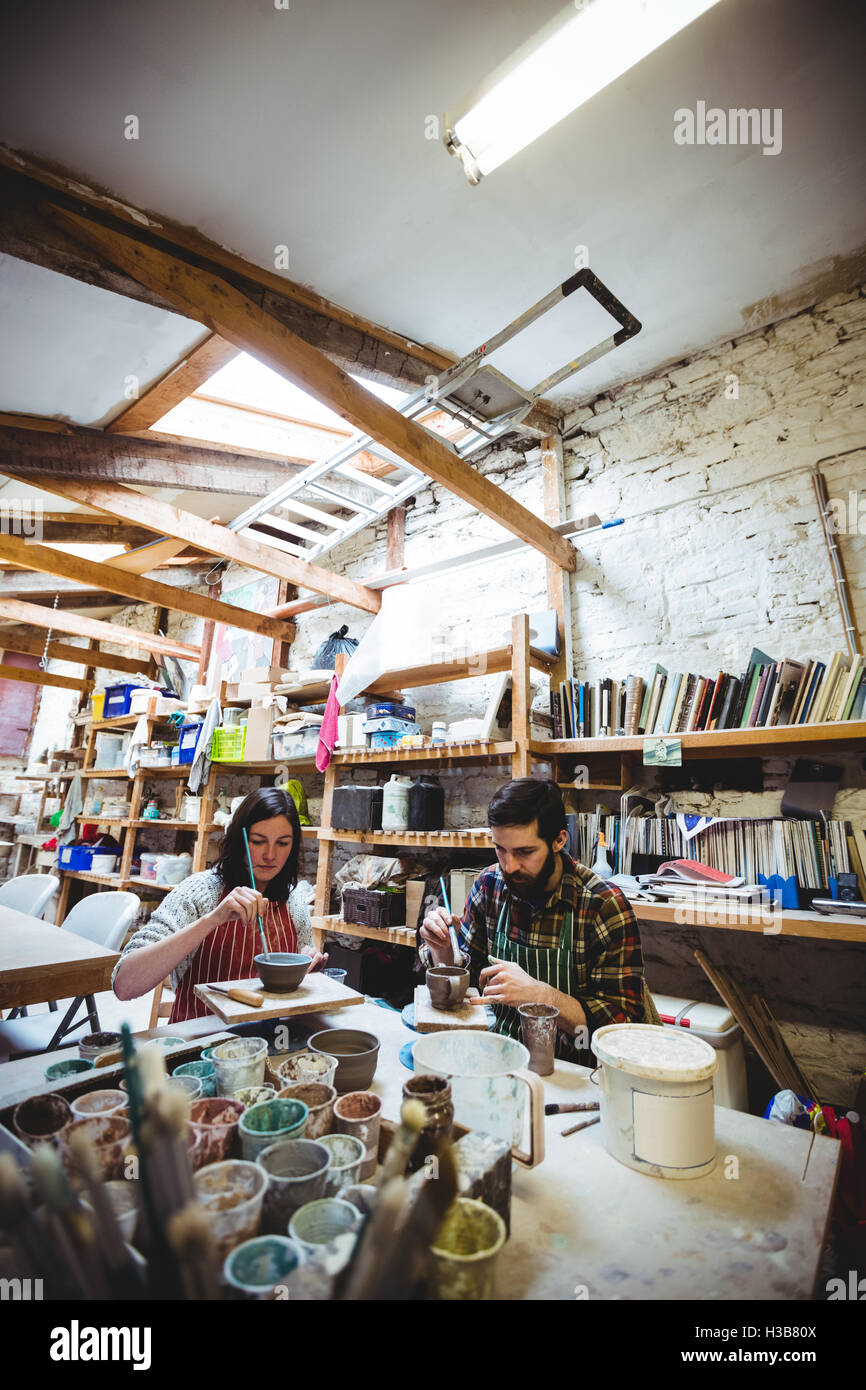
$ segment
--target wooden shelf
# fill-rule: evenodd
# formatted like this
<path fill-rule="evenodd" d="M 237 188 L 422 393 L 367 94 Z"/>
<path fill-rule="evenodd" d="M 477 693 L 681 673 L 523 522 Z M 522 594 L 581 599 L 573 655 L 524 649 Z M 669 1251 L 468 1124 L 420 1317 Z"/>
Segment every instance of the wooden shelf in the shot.
<path fill-rule="evenodd" d="M 415 947 L 417 930 L 406 926 L 398 926 L 387 928 L 373 928 L 365 925 L 344 922 L 337 914 L 332 916 L 313 916 L 311 920 L 313 929 L 325 932 L 333 932 L 355 937 L 411 947 Z"/>
<path fill-rule="evenodd" d="M 79 815 L 74 818 L 76 822 L 87 823 L 101 825 L 109 825 L 126 826 L 129 822 L 123 818 L 118 818 L 104 817 L 99 814 L 92 813 Z"/>
<path fill-rule="evenodd" d="M 120 780 L 127 781 L 131 780 L 128 772 L 124 769 L 100 769 L 91 768 L 81 770 L 80 775 L 85 778 L 98 777 L 105 781 L 114 780 Z"/>
<path fill-rule="evenodd" d="M 737 729 L 662 736 L 680 740 L 684 757 L 712 756 L 717 751 L 730 751 L 740 756 L 784 756 L 788 748 L 798 753 L 806 748 L 836 744 L 858 743 L 866 741 L 866 721 L 848 721 L 811 725 L 800 725 L 769 728 Z M 567 755 L 642 753 L 645 741 L 645 735 L 623 737 L 615 736 L 577 740 L 529 740 L 529 751 L 535 758 L 544 759 Z"/>
<path fill-rule="evenodd" d="M 338 841 L 399 847 L 467 849 L 489 849 L 492 845 L 492 836 L 489 827 L 462 830 L 454 829 L 439 831 L 356 831 L 333 828 L 321 828 L 318 833 L 319 840 Z"/>
<path fill-rule="evenodd" d="M 470 679 L 512 670 L 513 647 L 509 644 L 475 654 L 471 657 L 448 662 L 440 662 L 389 670 L 365 688 L 364 695 L 389 695 L 405 688 L 411 689 L 464 679 Z M 308 704 L 326 700 L 330 690 L 330 680 L 303 685 L 282 684 L 275 687 L 276 692 L 287 696 L 290 701 Z M 534 668 L 547 672 L 556 664 L 557 659 L 530 647 L 530 663 Z"/>
<path fill-rule="evenodd" d="M 234 773 L 238 774 L 253 773 L 275 773 L 278 768 L 286 766 L 292 771 L 316 771 L 315 759 L 311 758 L 277 759 L 248 762 L 224 762 L 217 760 L 212 760 L 212 766 L 217 768 L 225 774 Z"/>
<path fill-rule="evenodd" d="M 145 880 L 141 878 L 131 877 L 124 880 L 124 886 L 144 888 L 150 889 L 156 892 L 169 892 L 176 887 L 180 884 L 166 885 L 159 884 L 152 880 Z"/>
<path fill-rule="evenodd" d="M 196 822 L 177 819 L 137 819 L 119 822 L 125 826 L 136 828 L 155 828 L 160 829 L 165 828 L 186 830 L 196 833 L 200 830 L 207 833 L 223 828 L 217 823 L 211 822 L 201 826 Z"/>
<path fill-rule="evenodd" d="M 809 911 L 784 909 L 770 920 L 748 905 L 732 906 L 728 912 L 725 904 L 710 908 L 696 907 L 689 903 L 667 904 L 635 900 L 630 902 L 638 922 L 659 923 L 674 927 L 692 926 L 765 933 L 771 938 L 775 935 L 850 942 L 866 943 L 866 917 L 829 916 Z"/>
<path fill-rule="evenodd" d="M 66 876 L 73 879 L 112 885 L 116 887 L 121 887 L 125 886 L 125 881 L 121 879 L 119 874 L 114 874 L 110 875 L 93 873 L 89 871 L 74 871 L 65 869 L 59 871 Z"/>
<path fill-rule="evenodd" d="M 170 719 L 168 715 L 147 715 L 127 714 L 97 721 L 89 721 L 89 727 L 96 732 L 103 731 L 133 729 L 141 717 L 146 718 L 149 723 L 165 725 L 167 728 L 170 724 Z"/>
<path fill-rule="evenodd" d="M 338 750 L 331 759 L 337 766 L 402 765 L 457 763 L 461 764 L 503 762 L 508 761 L 516 749 L 516 742 L 479 741 L 416 749 L 409 748 L 382 750 L 359 749 Z"/>

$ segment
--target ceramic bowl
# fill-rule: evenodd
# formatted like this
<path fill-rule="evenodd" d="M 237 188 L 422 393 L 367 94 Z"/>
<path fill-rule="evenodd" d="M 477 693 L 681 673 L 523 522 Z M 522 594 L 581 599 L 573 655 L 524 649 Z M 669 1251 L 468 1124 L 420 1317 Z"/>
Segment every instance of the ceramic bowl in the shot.
<path fill-rule="evenodd" d="M 290 992 L 297 989 L 310 967 L 313 958 L 301 954 L 282 952 L 269 952 L 255 956 L 254 961 L 259 976 L 265 989 L 269 992 Z"/>
<path fill-rule="evenodd" d="M 333 1084 L 339 1093 L 367 1090 L 372 1081 L 376 1070 L 380 1041 L 374 1034 L 364 1031 L 345 1029 L 327 1029 L 312 1035 L 308 1041 L 308 1049 L 337 1058 L 337 1067 Z"/>

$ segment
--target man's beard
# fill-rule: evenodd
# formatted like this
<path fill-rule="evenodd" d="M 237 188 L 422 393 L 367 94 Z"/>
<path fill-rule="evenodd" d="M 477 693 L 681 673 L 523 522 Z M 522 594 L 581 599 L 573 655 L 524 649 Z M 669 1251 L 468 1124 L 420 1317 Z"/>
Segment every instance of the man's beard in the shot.
<path fill-rule="evenodd" d="M 550 848 L 549 849 L 547 858 L 539 874 L 531 878 L 518 878 L 503 871 L 503 876 L 510 890 L 520 897 L 529 897 L 538 896 L 544 891 L 544 887 L 555 871 L 557 859 L 557 853 Z"/>

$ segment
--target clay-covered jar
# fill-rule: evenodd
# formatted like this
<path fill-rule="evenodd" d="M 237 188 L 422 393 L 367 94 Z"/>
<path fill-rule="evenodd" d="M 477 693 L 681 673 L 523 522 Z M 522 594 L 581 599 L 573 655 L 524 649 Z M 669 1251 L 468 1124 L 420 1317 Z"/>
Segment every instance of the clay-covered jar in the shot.
<path fill-rule="evenodd" d="M 454 1116 L 454 1106 L 452 1101 L 450 1081 L 442 1077 L 426 1074 L 411 1077 L 403 1086 L 403 1098 L 419 1100 L 426 1106 L 427 1120 L 412 1154 L 407 1171 L 412 1172 L 422 1167 L 427 1157 L 436 1153 L 438 1145 L 444 1140 L 450 1140 Z"/>

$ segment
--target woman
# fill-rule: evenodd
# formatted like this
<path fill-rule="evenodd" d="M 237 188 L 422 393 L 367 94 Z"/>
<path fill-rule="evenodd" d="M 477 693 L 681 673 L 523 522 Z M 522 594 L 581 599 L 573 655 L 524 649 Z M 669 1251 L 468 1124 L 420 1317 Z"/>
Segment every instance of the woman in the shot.
<path fill-rule="evenodd" d="M 169 1024 L 207 1015 L 211 1010 L 195 993 L 195 984 L 250 978 L 256 974 L 254 956 L 264 950 L 257 920 L 261 914 L 269 951 L 300 952 L 312 956 L 311 970 L 321 969 L 328 958 L 313 949 L 308 927 L 300 940 L 287 903 L 297 878 L 301 833 L 297 811 L 290 794 L 277 788 L 261 788 L 248 795 L 236 811 L 225 835 L 219 859 L 214 868 L 192 875 L 171 892 L 127 945 L 111 977 L 115 994 L 121 1001 L 141 997 L 168 977 L 176 995 Z M 243 831 L 248 835 L 256 889 L 251 888 Z"/>

